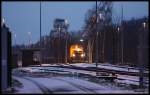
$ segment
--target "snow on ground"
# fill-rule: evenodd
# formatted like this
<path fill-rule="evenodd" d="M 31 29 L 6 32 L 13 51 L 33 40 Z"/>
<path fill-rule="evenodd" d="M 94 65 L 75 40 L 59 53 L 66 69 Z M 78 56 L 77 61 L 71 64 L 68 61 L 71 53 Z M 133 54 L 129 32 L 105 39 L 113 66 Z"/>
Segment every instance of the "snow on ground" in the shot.
<path fill-rule="evenodd" d="M 98 63 L 98 68 L 102 68 L 110 70 L 122 71 L 131 72 L 139 72 L 138 68 L 129 67 L 125 66 L 120 66 L 114 65 L 107 63 Z M 73 63 L 75 64 L 71 64 L 69 65 L 80 67 L 96 67 L 96 63 L 89 64 L 85 63 Z M 148 73 L 149 71 L 148 70 L 144 71 Z"/>
<path fill-rule="evenodd" d="M 17 80 L 21 83 L 22 83 L 23 87 L 21 88 L 15 88 L 19 91 L 17 92 L 15 93 L 34 93 L 32 92 L 37 93 L 42 93 L 42 92 L 36 85 L 29 81 L 25 79 L 13 76 L 13 78 Z"/>
<path fill-rule="evenodd" d="M 94 76 L 96 76 L 96 73 L 93 71 L 78 70 L 74 69 L 65 68 L 53 67 L 25 67 L 23 68 L 19 68 L 20 70 L 33 73 L 44 72 L 52 72 L 56 73 L 56 72 L 60 74 L 71 74 L 77 76 L 79 73 L 86 74 Z M 117 78 L 120 79 L 118 82 L 123 83 L 130 84 L 139 85 L 139 77 L 138 76 L 134 76 L 124 75 L 117 74 Z M 147 77 L 145 81 L 147 84 L 149 80 Z M 90 65 L 92 64 L 87 64 Z"/>
<path fill-rule="evenodd" d="M 35 78 L 37 79 L 33 78 L 32 79 L 41 83 L 52 90 L 53 91 L 64 92 L 60 90 L 68 91 L 75 92 L 77 92 L 75 91 L 82 93 L 86 92 L 88 93 L 93 92 L 94 89 L 105 90 L 107 89 L 99 85 L 92 83 L 91 83 L 87 81 L 76 79 L 72 78 L 60 77 L 55 77 L 51 78 Z"/>
<path fill-rule="evenodd" d="M 124 93 L 131 93 L 134 91 L 132 90 L 121 90 L 118 88 L 107 85 L 101 85 L 97 83 L 93 83 L 93 81 L 91 85 L 91 82 L 80 79 L 82 78 L 77 79 L 77 77 L 51 77 L 47 78 L 43 77 L 44 78 L 40 77 L 41 76 L 35 78 L 35 77 L 30 76 L 30 78 L 28 75 L 30 81 L 31 80 L 32 80 L 42 84 L 46 87 L 49 88 L 55 92 L 56 91 L 61 93 L 61 91 L 69 91 L 71 93 L 85 93 L 84 89 L 85 90 L 87 91 L 85 92 L 89 92 L 89 89 L 97 92 L 100 93 L 119 93 L 123 92 Z M 70 74 L 77 76 L 78 73 L 93 75 L 94 75 L 95 77 L 96 73 L 92 71 L 88 71 L 72 69 L 67 68 L 53 67 L 24 67 L 16 69 L 14 71 L 19 74 L 18 70 L 19 71 L 31 72 L 27 74 L 46 72 L 53 72 L 61 74 L 67 73 Z M 140 79 L 136 76 L 120 75 L 118 75 L 118 79 L 119 78 L 124 80 L 118 80 L 116 81 L 120 83 L 133 84 L 137 85 L 140 83 L 136 82 Z M 31 83 L 31 90 L 35 85 L 33 83 L 26 81 L 24 83 L 24 79 L 19 79 L 24 85 L 25 83 L 25 87 L 29 87 L 27 86 Z M 22 91 L 27 90 L 28 90 L 27 88 L 23 88 Z M 36 91 L 37 88 L 35 88 L 35 93 Z M 30 91 L 29 92 L 30 94 Z"/>
<path fill-rule="evenodd" d="M 92 64 L 82 63 L 72 63 L 74 64 L 69 64 L 69 65 L 81 67 L 96 67 L 96 66 L 93 62 Z"/>
<path fill-rule="evenodd" d="M 116 82 L 129 84 L 139 85 L 139 76 L 135 76 L 123 75 L 119 75 L 118 73 L 117 78 L 119 79 L 121 79 Z M 145 86 L 150 86 L 148 85 L 149 83 L 149 78 L 145 78 L 144 76 L 144 81 L 147 85 Z"/>
<path fill-rule="evenodd" d="M 20 89 L 17 89 L 20 91 L 17 93 L 42 93 L 40 89 L 37 87 L 36 87 L 34 83 L 30 81 L 33 81 L 37 83 L 41 84 L 48 89 L 49 89 L 50 92 L 48 93 L 134 93 L 134 92 L 130 90 L 126 90 L 114 89 L 107 86 L 102 86 L 98 84 L 83 80 L 69 77 L 60 77 L 44 78 L 36 78 L 26 77 L 24 78 L 12 77 L 16 79 L 22 83 L 24 87 Z"/>
<path fill-rule="evenodd" d="M 107 63 L 106 64 L 104 63 L 98 63 L 98 67 L 101 68 L 107 69 L 110 70 L 124 71 L 129 72 L 137 72 L 138 74 L 139 70 L 137 68 L 125 67 L 127 66 L 123 67 L 124 66 L 121 67 Z M 129 84 L 139 85 L 139 76 L 135 76 L 123 75 L 117 74 L 117 78 L 119 79 L 123 79 L 121 80 L 119 80 L 116 82 Z M 94 62 L 93 64 L 81 63 L 82 64 L 79 63 L 75 64 L 71 64 L 71 65 L 81 67 L 92 67 L 96 66 Z M 145 81 L 147 84 L 148 87 L 149 80 L 148 76 L 146 79 L 145 77 Z M 144 71 L 148 73 L 150 71 Z"/>
<path fill-rule="evenodd" d="M 123 79 L 134 81 L 138 81 L 139 79 L 139 77 L 138 76 L 134 76 L 124 75 L 118 75 L 120 74 L 116 75 L 119 77 L 116 78 Z"/>

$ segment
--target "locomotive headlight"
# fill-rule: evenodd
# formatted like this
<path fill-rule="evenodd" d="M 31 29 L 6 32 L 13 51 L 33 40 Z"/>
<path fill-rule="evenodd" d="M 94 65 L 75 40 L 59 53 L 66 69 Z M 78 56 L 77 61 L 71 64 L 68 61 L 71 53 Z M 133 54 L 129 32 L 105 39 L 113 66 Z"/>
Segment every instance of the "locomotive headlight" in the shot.
<path fill-rule="evenodd" d="M 71 55 L 74 57 L 75 57 L 75 54 Z"/>
<path fill-rule="evenodd" d="M 81 53 L 81 57 L 84 57 L 86 55 L 82 54 Z"/>

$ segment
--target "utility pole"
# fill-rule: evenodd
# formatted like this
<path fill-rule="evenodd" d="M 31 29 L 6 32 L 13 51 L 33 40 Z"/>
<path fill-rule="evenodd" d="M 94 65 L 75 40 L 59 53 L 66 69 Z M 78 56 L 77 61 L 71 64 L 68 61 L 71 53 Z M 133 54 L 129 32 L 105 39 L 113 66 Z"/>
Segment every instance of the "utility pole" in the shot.
<path fill-rule="evenodd" d="M 29 40 L 29 48 L 31 44 L 31 32 L 28 32 Z"/>
<path fill-rule="evenodd" d="M 141 24 L 144 24 L 142 26 L 142 30 L 144 31 L 140 31 L 139 35 L 140 33 L 139 38 L 139 44 L 138 48 L 139 50 L 138 55 L 139 59 L 138 57 L 139 61 L 139 74 L 140 72 L 139 80 L 139 84 L 140 88 L 143 88 L 144 86 L 143 81 L 144 83 L 144 78 L 143 74 L 144 72 L 144 68 L 143 63 L 145 63 L 143 56 L 144 56 L 144 48 L 146 45 L 144 43 L 144 35 L 146 24 L 145 22 Z"/>
<path fill-rule="evenodd" d="M 124 50 L 123 52 L 124 48 L 124 39 L 123 26 L 123 4 L 121 9 L 122 9 L 121 24 L 121 60 L 122 66 L 124 63 Z"/>
<path fill-rule="evenodd" d="M 96 77 L 98 74 L 98 66 L 97 68 L 98 64 L 98 37 L 97 24 L 97 11 L 98 13 L 97 8 L 97 0 L 96 1 Z"/>
<path fill-rule="evenodd" d="M 116 51 L 117 55 L 115 56 L 117 56 L 116 60 L 117 58 L 116 63 L 119 63 L 119 56 L 120 58 L 119 53 L 119 49 L 120 45 L 119 40 L 120 28 L 118 25 L 117 30 L 116 37 L 117 35 L 116 39 L 117 37 L 116 43 L 117 41 L 117 50 Z"/>
<path fill-rule="evenodd" d="M 60 51 L 61 53 L 60 48 L 60 39 L 61 33 L 60 35 L 61 31 L 60 32 L 61 28 L 60 25 L 58 29 L 59 35 L 59 40 L 58 49 L 59 53 L 58 51 L 58 63 L 62 61 L 59 61 L 60 59 L 60 53 L 61 55 Z"/>
<path fill-rule="evenodd" d="M 67 42 L 68 36 L 66 31 L 66 53 L 65 62 L 67 65 Z"/>
<path fill-rule="evenodd" d="M 102 61 L 104 64 L 105 60 L 105 31 L 103 31 L 103 41 L 102 54 Z M 106 28 L 106 27 L 105 26 L 105 28 Z"/>
<path fill-rule="evenodd" d="M 14 33 L 15 43 L 15 47 L 16 45 L 16 39 L 17 35 L 15 34 Z"/>
<path fill-rule="evenodd" d="M 68 39 L 68 35 L 67 31 L 68 29 L 68 25 L 69 25 L 67 20 L 65 20 L 65 32 L 66 30 L 65 34 L 66 38 L 65 36 L 66 40 L 66 47 L 64 48 L 66 48 L 65 52 L 66 50 L 65 61 L 66 65 L 68 61 L 67 59 L 68 57 L 67 51 L 68 47 L 67 49 L 68 45 L 68 41 L 67 43 Z"/>
<path fill-rule="evenodd" d="M 41 36 L 41 0 L 40 3 L 40 48 L 42 49 Z M 40 50 L 40 62 L 42 65 L 42 50 Z"/>
<path fill-rule="evenodd" d="M 91 63 L 92 63 L 92 49 L 93 45 L 92 41 L 93 39 L 92 38 L 88 40 L 88 62 Z"/>

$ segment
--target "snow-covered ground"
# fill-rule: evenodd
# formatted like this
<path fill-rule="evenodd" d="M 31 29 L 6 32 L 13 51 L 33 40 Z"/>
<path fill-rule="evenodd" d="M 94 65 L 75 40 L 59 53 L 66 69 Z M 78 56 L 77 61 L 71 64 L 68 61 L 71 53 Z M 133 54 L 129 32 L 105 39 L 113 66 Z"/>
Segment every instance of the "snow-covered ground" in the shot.
<path fill-rule="evenodd" d="M 64 68 L 52 67 L 26 67 L 28 68 L 24 67 L 22 68 L 17 69 L 19 70 L 32 73 L 36 73 L 40 72 L 38 73 L 43 72 L 52 72 L 50 73 L 54 72 L 54 73 L 56 72 L 60 74 L 74 74 L 72 75 L 78 74 L 82 74 L 80 73 L 85 74 L 87 74 L 92 76 L 96 76 L 96 72 L 92 71 L 79 70 L 75 69 Z M 137 85 L 139 85 L 139 76 L 135 76 L 125 75 L 117 74 L 117 78 L 121 80 L 118 80 L 118 82 L 123 83 Z M 148 86 L 149 80 L 149 78 L 147 78 L 149 77 L 145 78 L 145 84 L 146 82 L 148 87 L 149 85 Z M 85 64 L 77 64 L 76 64 L 74 65 L 80 65 L 78 66 L 82 65 L 81 66 Z M 86 64 L 87 65 L 89 66 L 93 64 Z"/>
<path fill-rule="evenodd" d="M 101 69 L 105 68 L 103 69 L 114 70 L 119 71 L 132 72 L 139 73 L 139 72 L 138 68 L 136 68 L 125 66 L 120 66 L 114 65 L 107 63 L 98 63 L 98 68 L 103 68 Z M 117 81 L 120 82 L 130 84 L 139 85 L 139 76 L 135 76 L 123 75 L 117 74 L 117 78 L 122 80 Z M 96 67 L 96 64 L 94 63 L 90 64 L 84 63 L 77 63 L 75 64 L 71 64 L 72 66 L 83 67 Z M 149 78 L 147 78 L 149 77 L 145 78 L 144 82 L 148 84 L 146 85 L 149 86 L 148 83 L 149 85 Z M 149 73 L 149 71 L 148 70 L 144 70 L 145 73 Z"/>
<path fill-rule="evenodd" d="M 81 76 L 77 76 L 80 74 L 85 74 L 93 76 L 96 76 L 96 73 L 93 71 L 89 71 L 73 69 L 57 67 L 52 67 L 49 65 L 50 66 L 36 67 L 26 67 L 18 68 L 13 70 L 13 75 L 17 75 L 20 77 L 15 79 L 19 80 L 23 84 L 25 88 L 21 88 L 20 92 L 22 92 L 23 93 L 25 89 L 25 91 L 25 92 L 30 93 L 30 91 L 26 91 L 27 90 L 30 90 L 27 88 L 29 84 L 30 85 L 34 85 L 30 87 L 33 87 L 35 91 L 33 92 L 41 93 L 46 92 L 50 93 L 51 92 L 55 92 L 66 93 L 66 91 L 69 93 L 90 93 L 88 92 L 95 93 L 148 93 L 148 91 L 140 92 L 136 92 L 132 89 L 127 89 L 129 88 L 124 89 L 114 86 L 110 83 L 104 82 L 96 83 L 98 82 L 88 81 L 92 79 L 81 78 L 83 77 Z M 138 81 L 140 77 L 136 76 L 120 75 L 119 74 L 117 75 L 119 79 L 114 82 L 120 83 L 130 84 L 139 85 Z M 69 77 L 63 76 L 54 76 L 50 73 L 56 73 L 60 75 L 64 75 L 65 74 L 70 75 Z M 42 85 L 42 87 L 43 88 L 40 88 L 41 91 L 37 91 L 39 90 L 39 87 L 35 87 L 35 85 L 38 86 L 38 85 Z M 89 66 L 93 64 L 85 64 Z M 44 89 L 48 89 L 46 90 L 47 91 L 41 89 L 44 88 Z M 79 66 L 82 65 L 84 64 L 79 64 Z M 59 66 L 57 65 L 52 65 L 55 66 Z M 95 80 L 93 77 L 92 80 Z M 116 83 L 112 83 L 114 84 Z M 20 79 L 21 78 L 23 79 Z"/>
<path fill-rule="evenodd" d="M 116 89 L 117 88 L 112 88 L 108 86 L 103 86 L 98 84 L 83 80 L 75 78 L 65 77 L 60 77 L 44 78 L 40 78 L 24 77 L 17 77 L 13 76 L 13 78 L 17 80 L 23 84 L 23 87 L 21 88 L 17 88 L 18 92 L 15 93 L 144 93 L 142 92 L 135 92 L 132 90 L 122 90 L 118 88 Z"/>
<path fill-rule="evenodd" d="M 131 72 L 139 72 L 138 68 L 136 68 L 124 66 L 113 65 L 108 63 L 98 63 L 98 68 L 102 68 L 110 70 L 122 71 Z M 74 63 L 76 64 L 71 64 L 69 65 L 80 67 L 96 67 L 96 63 L 89 64 L 85 63 Z M 147 70 L 144 71 L 147 73 L 149 73 L 149 71 Z"/>
<path fill-rule="evenodd" d="M 17 80 L 24 86 L 21 88 L 16 87 L 18 88 L 14 88 L 18 90 L 17 91 L 16 93 L 34 93 L 32 92 L 36 93 L 40 93 L 39 94 L 43 92 L 36 86 L 38 85 L 36 85 L 30 81 L 27 80 L 23 78 L 13 76 L 12 78 Z"/>

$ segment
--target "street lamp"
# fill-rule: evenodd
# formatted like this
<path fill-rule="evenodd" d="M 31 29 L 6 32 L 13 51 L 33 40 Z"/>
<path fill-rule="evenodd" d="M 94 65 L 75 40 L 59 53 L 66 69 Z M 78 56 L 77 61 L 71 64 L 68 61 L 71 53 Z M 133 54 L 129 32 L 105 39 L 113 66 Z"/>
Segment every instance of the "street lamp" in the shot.
<path fill-rule="evenodd" d="M 66 54 L 65 59 L 65 63 L 67 63 L 67 55 L 68 57 L 67 52 L 67 43 L 68 45 L 67 40 L 68 38 L 67 31 L 65 32 L 66 38 L 66 48 L 65 46 L 66 50 Z"/>
<path fill-rule="evenodd" d="M 67 45 L 68 47 L 67 43 L 68 44 L 67 40 L 68 40 L 67 30 L 68 26 L 69 25 L 68 20 L 65 19 L 65 30 L 66 28 L 65 32 L 66 40 L 66 45 L 65 50 L 66 48 L 65 52 L 66 51 L 65 59 L 65 63 L 67 63 L 67 55 L 68 57 L 67 52 Z"/>
<path fill-rule="evenodd" d="M 138 57 L 139 61 L 139 74 L 140 72 L 139 81 L 140 88 L 143 88 L 144 84 L 143 86 L 144 79 L 143 74 L 144 70 L 142 62 L 143 64 L 144 62 L 143 63 L 144 59 L 143 60 L 144 53 L 144 46 L 145 48 L 144 39 L 144 35 L 146 24 L 147 23 L 143 22 L 142 25 L 143 23 L 142 28 L 144 31 L 144 33 L 142 30 L 139 36 L 139 59 Z"/>
<path fill-rule="evenodd" d="M 99 36 L 98 32 L 97 27 L 98 29 L 97 25 L 99 22 L 99 20 L 103 20 L 103 14 L 101 13 L 98 14 L 97 5 L 97 0 L 96 2 L 96 75 L 98 75 L 97 66 L 98 68 L 98 58 L 99 60 L 98 53 L 98 34 Z M 98 18 L 99 18 L 99 19 L 98 20 Z M 101 35 L 101 34 L 100 33 L 100 35 Z"/>
<path fill-rule="evenodd" d="M 68 26 L 68 22 L 65 18 L 65 25 Z"/>
<path fill-rule="evenodd" d="M 98 69 L 97 67 L 98 65 L 98 37 L 97 24 L 98 23 L 97 16 L 97 0 L 96 3 L 96 77 L 98 74 L 97 68 Z"/>
<path fill-rule="evenodd" d="M 145 31 L 146 24 L 144 21 L 143 24 L 143 25 Z"/>
<path fill-rule="evenodd" d="M 45 36 L 44 38 L 44 45 L 48 44 L 47 43 L 47 40 Z"/>
<path fill-rule="evenodd" d="M 121 31 L 120 30 L 119 26 L 117 29 L 117 32 Z"/>
<path fill-rule="evenodd" d="M 116 57 L 117 55 L 116 59 L 117 57 L 116 64 L 118 62 L 119 64 L 119 37 L 120 27 L 118 25 L 116 33 L 116 39 L 117 47 L 116 45 L 117 50 L 116 48 L 116 55 L 117 53 Z"/>
<path fill-rule="evenodd" d="M 104 21 L 104 16 L 103 16 L 104 14 L 101 12 L 98 14 L 98 17 L 97 17 L 97 22 L 100 25 L 100 29 L 102 29 L 104 26 L 103 26 L 104 24 L 103 24 L 104 22 L 103 21 Z M 104 43 L 105 43 L 105 32 L 102 33 L 102 32 L 99 33 L 99 35 L 101 37 L 103 33 L 103 39 L 102 39 L 102 54 L 100 56 L 101 57 L 104 63 L 104 46 L 105 44 Z M 98 37 L 98 31 L 97 31 L 97 37 Z M 97 42 L 97 45 L 98 45 L 98 42 Z M 97 49 L 98 49 L 98 46 L 97 46 Z M 98 53 L 98 50 L 97 50 L 97 53 Z M 98 57 L 98 54 L 97 54 Z M 98 40 L 98 38 L 97 39 Z"/>
<path fill-rule="evenodd" d="M 103 17 L 102 13 L 99 13 L 99 17 L 101 21 L 103 18 Z"/>
<path fill-rule="evenodd" d="M 31 32 L 28 32 L 29 38 L 29 47 L 31 44 Z"/>
<path fill-rule="evenodd" d="M 2 19 L 1 25 L 2 27 L 5 22 L 4 18 L 2 18 Z"/>
<path fill-rule="evenodd" d="M 80 38 L 80 42 L 83 42 L 85 40 L 81 39 Z"/>
<path fill-rule="evenodd" d="M 58 54 L 58 62 L 59 64 L 60 54 L 60 39 L 61 33 L 60 35 L 61 29 L 59 25 L 58 29 L 59 33 L 59 38 L 58 51 L 59 51 Z"/>
<path fill-rule="evenodd" d="M 15 46 L 16 44 L 16 39 L 17 35 L 15 33 L 14 35 L 15 41 Z"/>

